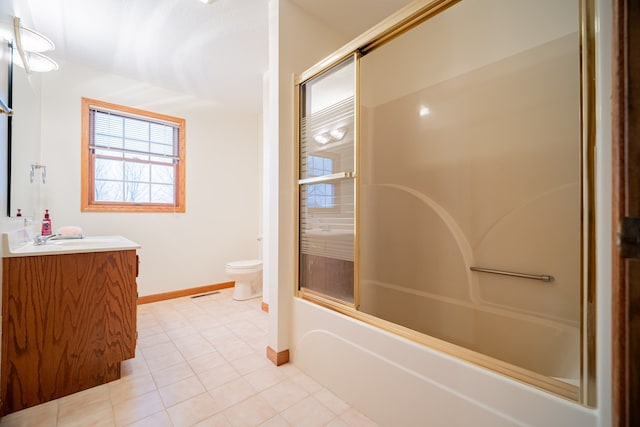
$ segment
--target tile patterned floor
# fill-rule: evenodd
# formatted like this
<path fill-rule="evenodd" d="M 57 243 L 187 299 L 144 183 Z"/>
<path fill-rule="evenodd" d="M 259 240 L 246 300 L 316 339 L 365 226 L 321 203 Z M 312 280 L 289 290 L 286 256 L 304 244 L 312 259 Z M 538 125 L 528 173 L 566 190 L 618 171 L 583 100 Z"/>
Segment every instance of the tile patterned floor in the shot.
<path fill-rule="evenodd" d="M 231 289 L 225 289 L 215 294 L 197 298 L 182 298 L 138 306 L 138 341 L 135 359 L 123 362 L 122 379 L 6 416 L 0 422 L 0 427 L 15 426 L 61 427 L 110 426 L 162 427 L 167 426 L 237 427 L 261 426 L 270 427 L 293 426 L 367 427 L 377 425 L 299 370 L 291 363 L 276 368 L 266 358 L 266 314 L 260 310 L 260 299 L 239 302 L 231 299 Z"/>

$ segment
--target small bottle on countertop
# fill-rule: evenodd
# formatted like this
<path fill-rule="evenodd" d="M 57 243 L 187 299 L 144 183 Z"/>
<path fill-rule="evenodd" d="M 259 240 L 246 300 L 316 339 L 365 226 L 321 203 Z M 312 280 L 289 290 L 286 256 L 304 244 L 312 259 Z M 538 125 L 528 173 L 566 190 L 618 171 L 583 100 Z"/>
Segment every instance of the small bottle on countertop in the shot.
<path fill-rule="evenodd" d="M 16 217 L 22 217 L 22 214 L 21 209 L 17 209 L 17 212 Z"/>
<path fill-rule="evenodd" d="M 52 234 L 52 224 L 49 213 L 48 209 L 46 209 L 45 212 L 44 218 L 42 221 L 41 235 L 43 236 L 47 236 Z"/>

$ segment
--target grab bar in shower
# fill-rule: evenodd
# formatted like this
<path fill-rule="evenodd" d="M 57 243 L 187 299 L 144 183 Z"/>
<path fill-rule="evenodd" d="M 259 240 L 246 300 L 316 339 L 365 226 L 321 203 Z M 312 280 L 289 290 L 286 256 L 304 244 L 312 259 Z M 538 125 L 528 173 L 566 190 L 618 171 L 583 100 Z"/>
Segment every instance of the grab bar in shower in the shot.
<path fill-rule="evenodd" d="M 553 276 L 549 275 L 540 275 L 521 273 L 506 271 L 491 269 L 476 267 L 470 267 L 471 271 L 503 275 L 515 277 L 531 279 L 538 280 L 546 282 L 550 282 L 554 280 Z"/>

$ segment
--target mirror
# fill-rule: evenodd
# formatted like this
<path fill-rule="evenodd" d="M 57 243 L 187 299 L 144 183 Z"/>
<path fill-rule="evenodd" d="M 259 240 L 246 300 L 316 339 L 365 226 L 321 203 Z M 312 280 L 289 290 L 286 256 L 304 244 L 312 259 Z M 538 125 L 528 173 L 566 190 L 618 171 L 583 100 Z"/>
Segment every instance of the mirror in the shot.
<path fill-rule="evenodd" d="M 12 89 L 11 76 L 12 70 L 11 57 L 12 49 L 10 43 L 2 43 L 0 47 L 0 64 L 4 64 L 7 66 L 0 70 L 0 99 L 2 102 L 0 117 L 0 148 L 0 162 L 7 166 L 8 171 L 11 165 L 9 160 L 10 152 L 10 147 L 9 142 L 11 138 L 11 116 L 5 112 L 11 110 L 12 102 Z M 7 187 L 0 189 L 0 197 L 5 198 L 9 198 L 7 193 L 10 183 L 8 180 Z M 8 207 L 8 202 L 4 205 Z"/>
<path fill-rule="evenodd" d="M 8 151 L 11 157 L 7 171 L 8 176 L 7 215 L 12 217 L 16 216 L 18 208 L 26 218 L 34 218 L 40 214 L 39 203 L 43 187 L 43 173 L 46 181 L 46 169 L 40 167 L 41 115 L 40 101 L 41 97 L 41 75 L 37 73 L 27 74 L 23 69 L 10 63 L 11 71 L 13 101 L 12 106 L 15 113 L 10 122 L 10 137 Z"/>

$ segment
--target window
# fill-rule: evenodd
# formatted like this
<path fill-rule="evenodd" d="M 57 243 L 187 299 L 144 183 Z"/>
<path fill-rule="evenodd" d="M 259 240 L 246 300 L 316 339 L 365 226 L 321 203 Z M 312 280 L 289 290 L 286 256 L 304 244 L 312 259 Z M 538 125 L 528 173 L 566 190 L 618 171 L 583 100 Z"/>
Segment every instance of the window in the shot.
<path fill-rule="evenodd" d="M 185 119 L 178 118 L 84 98 L 82 104 L 82 211 L 167 212 L 185 212 Z"/>
<path fill-rule="evenodd" d="M 335 184 L 327 183 L 310 184 L 307 189 L 308 193 L 307 203 L 309 208 L 335 208 Z M 311 177 L 329 175 L 333 173 L 333 159 L 328 157 L 313 155 L 308 155 L 307 172 Z"/>

